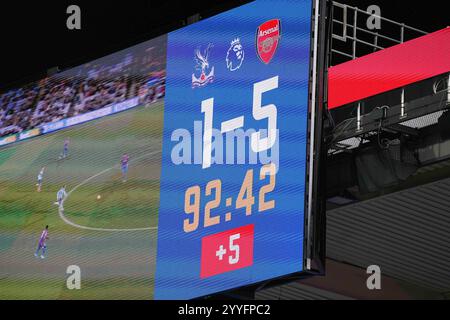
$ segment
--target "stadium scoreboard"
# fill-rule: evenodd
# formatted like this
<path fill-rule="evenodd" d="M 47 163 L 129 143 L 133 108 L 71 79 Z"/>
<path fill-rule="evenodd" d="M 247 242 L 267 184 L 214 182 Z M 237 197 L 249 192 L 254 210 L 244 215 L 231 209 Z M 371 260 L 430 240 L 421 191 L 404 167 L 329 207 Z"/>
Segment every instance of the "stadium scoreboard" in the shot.
<path fill-rule="evenodd" d="M 314 164 L 313 157 L 309 157 L 314 131 L 311 112 L 314 108 L 315 66 L 314 52 L 317 39 L 313 31 L 317 4 L 311 0 L 291 1 L 257 0 L 167 34 L 167 66 L 157 252 L 155 283 L 155 299 L 186 299 L 200 297 L 296 273 L 308 271 L 308 230 L 306 226 L 312 183 L 308 174 Z"/>
<path fill-rule="evenodd" d="M 0 103 L 24 114 L 33 114 L 32 121 L 0 134 L 0 176 L 5 177 L 0 208 L 9 218 L 0 221 L 0 238 L 6 247 L 0 251 L 0 296 L 10 298 L 92 298 L 187 299 L 202 298 L 238 289 L 249 290 L 323 271 L 324 250 L 323 201 L 318 174 L 324 147 L 321 136 L 325 30 L 326 2 L 317 0 L 256 0 L 180 29 L 0 95 Z M 84 290 L 66 291 L 65 261 L 75 261 L 83 273 Z M 34 256 L 29 247 L 17 250 L 16 243 L 31 243 L 29 238 L 41 235 L 41 227 L 50 233 L 49 250 L 39 257 L 41 240 Z M 39 92 L 49 92 L 28 101 L 24 110 L 13 103 Z M 64 190 L 68 190 L 56 203 L 47 201 L 58 190 Z"/>

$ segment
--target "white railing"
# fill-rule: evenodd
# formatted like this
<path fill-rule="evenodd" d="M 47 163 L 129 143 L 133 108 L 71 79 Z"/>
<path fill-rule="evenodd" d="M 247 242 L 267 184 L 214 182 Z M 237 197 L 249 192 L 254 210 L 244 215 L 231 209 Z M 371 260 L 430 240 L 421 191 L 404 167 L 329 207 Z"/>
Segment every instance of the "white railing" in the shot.
<path fill-rule="evenodd" d="M 370 50 L 375 51 L 384 49 L 390 46 L 403 43 L 405 41 L 427 34 L 425 31 L 379 16 L 373 14 L 355 7 L 332 1 L 332 12 L 331 16 L 332 20 L 331 57 L 330 65 L 334 64 L 334 57 L 339 56 L 342 61 L 343 57 L 346 60 L 355 59 L 363 55 L 368 54 Z M 369 18 L 380 18 L 381 29 L 375 30 L 370 30 L 366 23 Z M 395 29 L 399 27 L 397 38 L 387 33 Z M 364 49 L 363 54 L 358 54 L 359 48 Z M 387 28 L 384 25 L 389 24 Z M 382 33 L 383 29 L 387 31 Z M 383 44 L 379 43 L 383 40 Z"/>

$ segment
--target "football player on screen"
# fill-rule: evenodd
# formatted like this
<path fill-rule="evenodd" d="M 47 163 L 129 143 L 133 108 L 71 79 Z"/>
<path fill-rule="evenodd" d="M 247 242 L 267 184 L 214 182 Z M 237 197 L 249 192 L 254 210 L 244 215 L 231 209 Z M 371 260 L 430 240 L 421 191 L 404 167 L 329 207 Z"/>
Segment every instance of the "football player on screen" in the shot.
<path fill-rule="evenodd" d="M 129 157 L 127 153 L 125 153 L 122 155 L 121 162 L 122 180 L 122 182 L 126 182 L 127 181 L 128 165 L 129 161 Z"/>
<path fill-rule="evenodd" d="M 42 183 L 44 171 L 45 171 L 45 167 L 42 167 L 42 168 L 39 173 L 37 179 L 38 180 L 36 185 L 37 187 L 37 192 L 41 192 Z"/>
<path fill-rule="evenodd" d="M 46 242 L 49 238 L 48 235 L 48 224 L 42 232 L 39 240 L 37 249 L 34 255 L 37 257 L 39 256 L 39 252 L 42 250 L 40 257 L 42 259 L 46 258 L 45 257 L 46 249 L 47 249 Z"/>
<path fill-rule="evenodd" d="M 64 141 L 63 148 L 63 152 L 59 155 L 58 160 L 62 160 L 66 158 L 68 156 L 69 150 L 69 146 L 70 142 L 69 138 L 66 138 Z"/>
<path fill-rule="evenodd" d="M 54 203 L 54 204 L 59 206 L 60 210 L 64 210 L 63 206 L 63 202 L 67 196 L 66 189 L 65 191 L 66 187 L 67 186 L 63 186 L 57 193 L 57 202 Z"/>

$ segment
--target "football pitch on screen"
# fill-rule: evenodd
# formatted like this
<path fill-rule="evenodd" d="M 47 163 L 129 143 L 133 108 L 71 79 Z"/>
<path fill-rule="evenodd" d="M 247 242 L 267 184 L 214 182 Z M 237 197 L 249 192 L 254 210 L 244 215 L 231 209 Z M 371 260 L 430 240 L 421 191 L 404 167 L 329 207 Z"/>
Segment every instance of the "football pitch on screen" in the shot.
<path fill-rule="evenodd" d="M 152 299 L 156 253 L 163 116 L 163 102 L 158 102 L 147 106 L 143 106 L 9 146 L 0 149 L 0 299 Z M 69 290 L 65 284 L 68 277 L 67 268 L 72 265 L 79 266 L 81 271 L 81 289 Z M 50 226 L 45 259 L 34 256 L 39 238 L 46 225 Z M 55 204 L 57 191 L 64 185 L 68 194 L 63 204 L 64 210 Z M 128 175 L 123 177 L 120 164 L 123 154 L 129 154 Z M 37 176 L 45 166 L 41 191 L 38 193 Z M 68 137 L 69 141 L 68 156 L 63 158 L 63 144 Z"/>

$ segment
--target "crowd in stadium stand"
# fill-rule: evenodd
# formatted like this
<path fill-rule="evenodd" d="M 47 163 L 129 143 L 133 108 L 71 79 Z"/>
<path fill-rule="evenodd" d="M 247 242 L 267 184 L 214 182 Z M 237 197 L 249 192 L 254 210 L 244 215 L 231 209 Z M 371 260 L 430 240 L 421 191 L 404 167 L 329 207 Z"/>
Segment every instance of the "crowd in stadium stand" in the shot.
<path fill-rule="evenodd" d="M 159 50 L 156 55 L 147 53 L 147 55 L 129 53 L 118 62 L 107 64 L 101 62 L 79 66 L 75 74 L 63 76 L 56 75 L 33 83 L 18 89 L 12 90 L 0 95 L 0 137 L 5 136 L 38 127 L 43 124 L 52 122 L 99 109 L 110 104 L 121 102 L 130 98 L 139 97 L 139 103 L 149 103 L 164 96 L 165 67 L 163 51 Z"/>

